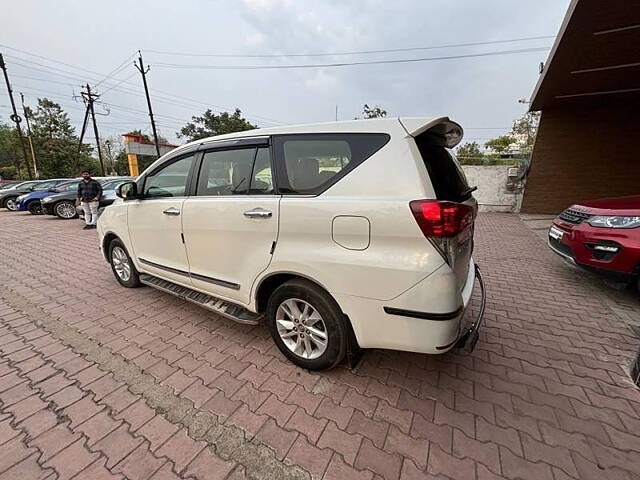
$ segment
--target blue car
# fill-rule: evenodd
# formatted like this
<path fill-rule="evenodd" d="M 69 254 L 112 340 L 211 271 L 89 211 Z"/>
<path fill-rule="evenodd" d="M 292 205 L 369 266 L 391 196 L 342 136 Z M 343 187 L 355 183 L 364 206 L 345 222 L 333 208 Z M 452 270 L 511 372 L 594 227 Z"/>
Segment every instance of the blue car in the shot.
<path fill-rule="evenodd" d="M 52 192 L 57 192 L 64 188 L 65 189 L 73 185 L 77 188 L 79 180 L 69 179 L 52 179 L 38 184 L 32 192 L 26 193 L 17 197 L 16 202 L 16 211 L 28 211 L 32 214 L 37 215 L 42 214 L 41 199 L 52 194 Z"/>

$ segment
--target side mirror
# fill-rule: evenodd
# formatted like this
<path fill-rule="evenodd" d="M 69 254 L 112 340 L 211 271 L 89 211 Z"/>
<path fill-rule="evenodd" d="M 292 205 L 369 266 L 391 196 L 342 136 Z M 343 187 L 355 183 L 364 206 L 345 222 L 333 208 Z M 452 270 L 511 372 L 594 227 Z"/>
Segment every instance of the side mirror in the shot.
<path fill-rule="evenodd" d="M 118 187 L 116 191 L 116 195 L 126 201 L 131 200 L 138 198 L 137 185 L 135 182 L 125 182 Z"/>

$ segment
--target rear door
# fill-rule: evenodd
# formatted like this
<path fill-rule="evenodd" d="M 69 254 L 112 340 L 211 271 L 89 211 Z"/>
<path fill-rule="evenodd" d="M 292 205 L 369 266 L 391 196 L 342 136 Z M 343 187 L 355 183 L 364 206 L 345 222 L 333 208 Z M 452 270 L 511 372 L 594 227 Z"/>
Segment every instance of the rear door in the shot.
<path fill-rule="evenodd" d="M 250 294 L 252 285 L 257 276 L 268 267 L 278 234 L 280 196 L 275 192 L 269 148 L 265 138 L 261 143 L 204 150 L 194 195 L 186 199 L 183 206 L 183 232 L 193 286 L 216 296 L 246 304 L 250 303 Z"/>
<path fill-rule="evenodd" d="M 471 192 L 475 189 L 468 185 L 466 177 L 453 152 L 443 145 L 439 137 L 427 131 L 417 136 L 415 140 L 423 160 L 438 200 L 465 204 L 474 209 L 474 219 L 477 212 L 477 203 Z M 443 242 L 439 246 L 446 259 L 456 276 L 459 289 L 464 288 L 473 249 L 474 222 L 470 222 L 458 235 Z"/>

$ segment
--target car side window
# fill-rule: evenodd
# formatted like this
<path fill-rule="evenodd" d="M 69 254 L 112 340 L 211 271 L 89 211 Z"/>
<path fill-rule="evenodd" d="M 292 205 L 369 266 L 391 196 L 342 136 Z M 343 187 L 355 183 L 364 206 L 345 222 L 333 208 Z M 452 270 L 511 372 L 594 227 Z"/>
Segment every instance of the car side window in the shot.
<path fill-rule="evenodd" d="M 271 165 L 269 148 L 263 147 L 258 149 L 254 163 L 250 189 L 250 194 L 274 194 L 274 188 L 273 175 Z"/>
<path fill-rule="evenodd" d="M 194 159 L 194 155 L 189 155 L 169 164 L 147 176 L 144 182 L 144 188 L 143 193 L 144 197 L 177 197 L 184 196 L 186 193 L 188 176 Z"/>
<path fill-rule="evenodd" d="M 256 151 L 256 147 L 239 149 L 209 151 L 204 154 L 197 185 L 196 196 L 213 196 L 246 195 L 249 191 L 252 181 L 252 172 Z"/>
<path fill-rule="evenodd" d="M 278 174 L 278 183 L 281 193 L 290 194 L 309 194 L 316 195 L 324 191 L 353 169 L 372 155 L 388 142 L 389 136 L 385 134 L 372 134 L 351 133 L 347 134 L 305 134 L 274 136 L 274 148 L 277 160 Z"/>

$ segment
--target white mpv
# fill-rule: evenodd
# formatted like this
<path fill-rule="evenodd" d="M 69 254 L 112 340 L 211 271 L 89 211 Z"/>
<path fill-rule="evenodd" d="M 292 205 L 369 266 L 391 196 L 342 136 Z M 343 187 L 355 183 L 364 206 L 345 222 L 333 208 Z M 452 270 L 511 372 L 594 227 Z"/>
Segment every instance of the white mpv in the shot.
<path fill-rule="evenodd" d="M 180 147 L 158 159 L 135 181 L 119 186 L 117 201 L 106 209 L 98 221 L 100 246 L 118 281 L 127 288 L 145 284 L 170 293 L 244 324 L 265 323 L 280 351 L 294 363 L 308 369 L 331 368 L 346 358 L 353 364 L 362 348 L 382 348 L 434 354 L 444 353 L 456 346 L 470 352 L 476 343 L 484 309 L 484 286 L 472 258 L 474 221 L 477 205 L 451 149 L 462 139 L 462 127 L 445 117 L 432 119 L 416 118 L 376 119 L 251 130 L 199 140 Z M 481 287 L 480 306 L 476 321 L 462 321 L 471 298 L 476 277 Z"/>

